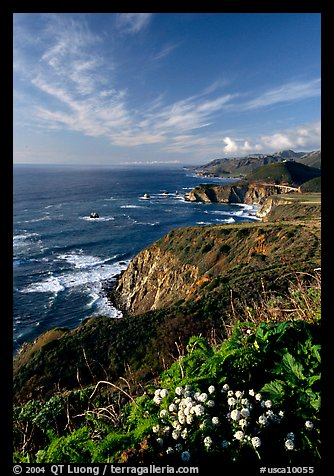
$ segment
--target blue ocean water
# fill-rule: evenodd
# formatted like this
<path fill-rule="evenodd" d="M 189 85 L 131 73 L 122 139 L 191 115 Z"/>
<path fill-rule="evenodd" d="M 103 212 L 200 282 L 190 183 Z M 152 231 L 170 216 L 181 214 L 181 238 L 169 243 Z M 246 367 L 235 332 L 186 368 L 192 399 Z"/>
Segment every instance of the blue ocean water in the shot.
<path fill-rule="evenodd" d="M 115 280 L 115 276 L 127 267 L 128 262 L 140 251 L 175 228 L 192 225 L 204 225 L 256 220 L 254 207 L 247 205 L 207 204 L 184 202 L 184 194 L 199 183 L 224 183 L 223 179 L 204 179 L 181 167 L 135 167 L 49 166 L 15 165 L 14 169 L 13 298 L 14 305 L 13 324 L 14 351 L 18 350 L 23 342 L 32 340 L 48 329 L 58 326 L 73 328 L 90 315 L 107 315 L 111 317 L 121 317 L 121 313 L 113 307 L 106 297 L 105 285 Z M 88 217 L 93 210 L 99 214 L 99 219 Z M 149 199 L 143 199 L 145 193 L 150 195 Z"/>

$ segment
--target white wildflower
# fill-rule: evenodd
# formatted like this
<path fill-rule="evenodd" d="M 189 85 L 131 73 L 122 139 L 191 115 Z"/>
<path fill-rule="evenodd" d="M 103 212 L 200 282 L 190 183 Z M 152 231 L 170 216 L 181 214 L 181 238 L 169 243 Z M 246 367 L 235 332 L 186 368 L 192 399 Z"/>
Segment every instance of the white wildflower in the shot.
<path fill-rule="evenodd" d="M 173 425 L 174 429 L 178 430 L 182 430 L 180 429 L 182 428 L 180 424 L 176 419 L 173 423 L 172 421 L 172 427 Z"/>
<path fill-rule="evenodd" d="M 219 425 L 219 418 L 217 417 L 213 417 L 212 420 L 212 424 L 216 426 Z"/>
<path fill-rule="evenodd" d="M 244 392 L 242 391 L 236 391 L 235 393 L 235 397 L 238 398 L 242 398 Z"/>
<path fill-rule="evenodd" d="M 171 447 L 169 447 L 166 449 L 166 453 L 167 455 L 172 454 L 174 453 L 174 449 Z"/>
<path fill-rule="evenodd" d="M 161 438 L 157 438 L 156 440 L 159 445 L 162 446 L 163 446 L 163 439 Z"/>
<path fill-rule="evenodd" d="M 198 398 L 199 401 L 202 402 L 206 402 L 208 400 L 208 396 L 207 394 L 203 392 Z"/>
<path fill-rule="evenodd" d="M 243 398 L 241 401 L 241 404 L 246 406 L 247 404 L 248 406 L 248 399 L 247 398 Z"/>
<path fill-rule="evenodd" d="M 176 405 L 173 403 L 172 402 L 169 406 L 169 411 L 172 412 L 176 412 L 178 408 L 177 405 Z"/>
<path fill-rule="evenodd" d="M 160 395 L 161 389 L 156 389 L 154 393 L 154 395 L 159 397 Z"/>
<path fill-rule="evenodd" d="M 186 423 L 189 425 L 193 423 L 193 416 L 191 415 L 187 415 L 186 418 Z"/>
<path fill-rule="evenodd" d="M 171 429 L 171 427 L 170 426 L 166 426 L 165 428 L 164 426 L 163 432 L 167 435 L 170 433 Z"/>
<path fill-rule="evenodd" d="M 231 390 L 230 389 L 227 393 L 228 397 L 232 397 L 234 394 L 235 393 Z"/>
<path fill-rule="evenodd" d="M 226 382 L 226 384 L 224 384 L 222 388 L 222 393 L 223 391 L 226 392 L 229 390 L 229 386 Z"/>
<path fill-rule="evenodd" d="M 174 429 L 176 430 L 173 430 L 172 434 L 172 438 L 176 440 L 180 437 L 180 430 Z"/>
<path fill-rule="evenodd" d="M 239 425 L 242 429 L 246 427 L 248 423 L 246 419 L 240 419 L 238 423 Z"/>
<path fill-rule="evenodd" d="M 181 433 L 181 437 L 184 439 L 186 439 L 188 435 L 188 431 L 187 428 L 184 428 Z"/>
<path fill-rule="evenodd" d="M 213 444 L 211 437 L 208 436 L 204 438 L 204 445 L 209 448 L 211 445 L 212 447 L 212 442 Z"/>
<path fill-rule="evenodd" d="M 253 389 L 250 389 L 248 393 L 249 393 L 250 396 L 255 396 L 255 393 Z"/>
<path fill-rule="evenodd" d="M 255 398 L 258 402 L 259 401 L 262 399 L 262 395 L 259 393 L 258 392 L 255 396 Z"/>
<path fill-rule="evenodd" d="M 289 450 L 293 450 L 294 448 L 294 441 L 291 439 L 287 439 L 285 442 L 285 447 Z"/>
<path fill-rule="evenodd" d="M 194 411 L 197 416 L 201 416 L 204 415 L 204 407 L 201 405 L 199 404 L 193 407 Z"/>
<path fill-rule="evenodd" d="M 175 394 L 181 396 L 183 392 L 183 391 L 182 387 L 176 387 L 175 390 Z"/>
<path fill-rule="evenodd" d="M 254 448 L 259 448 L 257 447 L 261 446 L 261 441 L 259 437 L 253 437 L 252 439 L 251 437 L 252 446 L 253 444 Z"/>
<path fill-rule="evenodd" d="M 181 457 L 182 461 L 186 462 L 189 461 L 191 456 L 189 452 L 188 451 L 184 451 L 183 453 L 182 451 Z"/>
<path fill-rule="evenodd" d="M 245 408 L 242 408 L 240 412 L 242 416 L 246 418 L 250 416 L 250 412 L 248 408 L 244 407 Z"/>
<path fill-rule="evenodd" d="M 258 422 L 262 425 L 266 425 L 267 423 L 267 417 L 263 415 L 261 415 L 258 420 Z"/>
<path fill-rule="evenodd" d="M 305 422 L 305 426 L 307 430 L 312 430 L 314 428 L 314 424 L 310 421 L 309 420 Z"/>
<path fill-rule="evenodd" d="M 160 399 L 162 398 L 156 395 L 153 399 L 153 400 L 156 405 L 160 405 L 162 399 Z"/>
<path fill-rule="evenodd" d="M 162 389 L 160 392 L 160 396 L 161 398 L 165 398 L 168 394 L 168 390 L 166 389 Z"/>
<path fill-rule="evenodd" d="M 215 392 L 215 387 L 212 385 L 208 387 L 208 392 L 211 394 Z"/>
<path fill-rule="evenodd" d="M 280 410 L 282 411 L 279 411 L 278 415 L 282 418 L 284 417 L 284 411 Z"/>
<path fill-rule="evenodd" d="M 198 401 L 198 397 L 200 396 L 200 392 L 195 392 L 193 396 L 194 399 Z"/>
<path fill-rule="evenodd" d="M 270 400 L 266 400 L 265 403 L 265 407 L 267 408 L 271 408 L 272 406 L 272 401 Z"/>
<path fill-rule="evenodd" d="M 266 413 L 267 417 L 273 419 L 274 419 L 275 415 L 273 411 L 272 410 L 268 410 Z"/>
<path fill-rule="evenodd" d="M 234 397 L 229 397 L 231 398 L 228 398 L 227 402 L 229 406 L 231 406 L 235 405 L 236 401 Z"/>
<path fill-rule="evenodd" d="M 236 409 L 234 409 L 231 413 L 231 419 L 236 421 L 240 419 L 240 411 Z"/>
<path fill-rule="evenodd" d="M 242 440 L 244 437 L 244 433 L 242 431 L 238 430 L 234 435 L 234 439 L 235 438 L 238 440 Z"/>
<path fill-rule="evenodd" d="M 178 419 L 178 420 L 180 423 L 182 425 L 186 423 L 186 416 L 183 414 L 179 416 Z"/>
<path fill-rule="evenodd" d="M 162 419 L 167 417 L 168 415 L 168 411 L 165 409 L 164 409 L 160 411 L 160 416 Z"/>
<path fill-rule="evenodd" d="M 155 425 L 157 426 L 153 426 L 152 429 L 153 432 L 156 433 L 158 432 L 160 428 L 159 425 Z"/>
<path fill-rule="evenodd" d="M 206 403 L 206 404 L 209 408 L 213 408 L 215 405 L 215 404 L 214 400 L 208 400 Z"/>

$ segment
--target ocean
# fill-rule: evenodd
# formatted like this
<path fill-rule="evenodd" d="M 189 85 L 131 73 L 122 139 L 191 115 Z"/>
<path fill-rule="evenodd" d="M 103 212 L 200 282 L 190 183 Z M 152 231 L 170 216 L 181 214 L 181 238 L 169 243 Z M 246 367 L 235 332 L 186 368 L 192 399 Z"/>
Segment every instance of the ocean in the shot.
<path fill-rule="evenodd" d="M 106 287 L 115 281 L 115 277 L 126 268 L 130 260 L 141 250 L 157 240 L 173 229 L 193 225 L 206 225 L 244 221 L 254 221 L 256 208 L 250 205 L 207 204 L 193 203 L 184 201 L 184 194 L 200 183 L 226 183 L 232 181 L 227 179 L 197 177 L 194 173 L 179 166 L 107 166 L 69 166 L 14 165 L 13 242 L 13 352 L 17 352 L 23 343 L 31 341 L 50 328 L 59 327 L 75 328 L 87 317 L 95 315 L 105 315 L 118 319 L 123 315 L 107 300 Z M 99 218 L 90 218 L 90 212 L 98 212 Z M 144 198 L 145 193 L 149 194 L 149 199 Z"/>

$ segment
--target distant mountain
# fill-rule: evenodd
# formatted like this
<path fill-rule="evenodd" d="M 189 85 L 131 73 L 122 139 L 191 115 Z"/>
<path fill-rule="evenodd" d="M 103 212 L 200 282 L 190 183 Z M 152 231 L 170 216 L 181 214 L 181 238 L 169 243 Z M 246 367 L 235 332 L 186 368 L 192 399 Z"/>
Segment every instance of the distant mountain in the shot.
<path fill-rule="evenodd" d="M 282 162 L 288 160 L 302 163 L 320 169 L 321 167 L 321 151 L 315 151 L 307 153 L 303 152 L 295 152 L 291 150 L 284 150 L 270 154 L 252 154 L 242 157 L 216 159 L 203 166 L 196 167 L 195 169 L 199 175 L 208 176 L 244 176 L 249 174 L 262 166 Z"/>
<path fill-rule="evenodd" d="M 315 168 L 321 169 L 321 152 L 320 150 L 318 151 L 313 151 L 305 154 L 297 159 L 295 159 L 296 161 Z"/>

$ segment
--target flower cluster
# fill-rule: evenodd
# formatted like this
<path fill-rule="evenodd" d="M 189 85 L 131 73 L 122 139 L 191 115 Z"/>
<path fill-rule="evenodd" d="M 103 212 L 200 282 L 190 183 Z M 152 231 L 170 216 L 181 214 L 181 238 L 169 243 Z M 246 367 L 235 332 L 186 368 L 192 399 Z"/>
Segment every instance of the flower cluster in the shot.
<path fill-rule="evenodd" d="M 153 400 L 159 408 L 158 415 L 158 423 L 152 427 L 156 442 L 163 453 L 169 455 L 178 453 L 183 462 L 191 460 L 193 452 L 230 451 L 240 452 L 244 446 L 248 446 L 260 457 L 259 451 L 262 444 L 262 438 L 272 425 L 279 425 L 284 418 L 284 412 L 275 410 L 272 400 L 262 398 L 261 394 L 256 392 L 252 389 L 245 391 L 241 390 L 233 391 L 226 383 L 220 390 L 211 384 L 204 392 L 197 391 L 190 385 L 176 387 L 174 391 L 175 396 L 166 389 L 156 389 Z M 295 449 L 295 438 L 293 433 L 288 433 L 283 440 L 284 449 L 288 451 Z M 313 428 L 313 423 L 308 420 L 305 424 L 305 428 L 309 433 Z"/>

